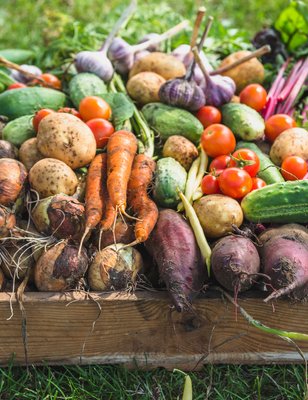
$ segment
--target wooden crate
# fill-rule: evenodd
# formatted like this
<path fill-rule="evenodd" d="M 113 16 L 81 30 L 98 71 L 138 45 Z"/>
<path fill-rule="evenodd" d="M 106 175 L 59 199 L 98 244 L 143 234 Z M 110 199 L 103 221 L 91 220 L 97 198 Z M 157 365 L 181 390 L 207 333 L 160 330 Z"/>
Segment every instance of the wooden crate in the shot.
<path fill-rule="evenodd" d="M 179 368 L 185 370 L 200 369 L 204 363 L 239 363 L 243 364 L 300 363 L 302 359 L 294 346 L 277 337 L 262 332 L 247 323 L 239 313 L 237 316 L 233 305 L 225 302 L 218 293 L 211 293 L 195 301 L 195 315 L 185 313 L 181 315 L 171 309 L 167 294 L 162 292 L 137 292 L 132 295 L 117 293 L 99 295 L 94 293 L 95 301 L 79 293 L 64 294 L 54 293 L 25 293 L 24 307 L 26 311 L 28 364 L 46 364 L 53 365 L 76 364 L 122 364 L 129 367 L 147 368 L 164 367 L 168 369 Z M 261 298 L 246 296 L 238 301 L 253 317 L 270 326 L 286 330 L 308 333 L 308 304 L 291 304 L 287 301 L 279 301 L 272 304 L 265 304 Z M 22 335 L 22 320 L 20 310 L 14 298 L 12 302 L 14 314 L 10 319 L 10 294 L 0 292 L 0 364 L 4 366 L 9 364 L 13 358 L 15 364 L 25 365 L 25 356 Z M 308 342 L 297 342 L 303 353 L 308 359 Z"/>

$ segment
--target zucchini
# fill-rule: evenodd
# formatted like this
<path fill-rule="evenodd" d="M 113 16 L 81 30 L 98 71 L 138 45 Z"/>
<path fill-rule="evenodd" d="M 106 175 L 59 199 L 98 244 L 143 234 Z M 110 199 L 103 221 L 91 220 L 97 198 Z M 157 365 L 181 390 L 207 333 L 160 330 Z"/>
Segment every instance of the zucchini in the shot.
<path fill-rule="evenodd" d="M 154 199 L 161 207 L 175 208 L 178 204 L 180 202 L 179 191 L 184 192 L 187 178 L 187 174 L 186 170 L 182 167 L 180 163 L 174 159 L 170 157 L 166 157 L 158 160 L 156 167 L 154 187 L 153 194 Z"/>
<path fill-rule="evenodd" d="M 10 90 L 0 94 L 0 115 L 7 116 L 10 120 L 18 118 L 25 115 L 35 114 L 35 112 L 43 108 L 49 108 L 57 110 L 65 105 L 66 97 L 62 92 L 48 88 L 36 87 L 28 87 L 25 88 Z"/>
<path fill-rule="evenodd" d="M 9 61 L 18 64 L 23 64 L 30 61 L 34 56 L 34 55 L 33 51 L 29 50 L 21 49 L 2 49 L 4 50 L 0 50 L 0 57 L 3 57 Z"/>
<path fill-rule="evenodd" d="M 300 223 L 308 223 L 308 180 L 301 180 L 297 181 L 288 181 L 281 183 L 276 183 L 251 192 L 245 196 L 241 203 L 241 205 L 245 218 L 250 221 L 255 222 Z"/>
<path fill-rule="evenodd" d="M 157 133 L 158 133 L 163 140 L 167 140 L 170 136 L 175 135 L 183 136 L 194 143 L 199 145 L 200 138 L 204 128 L 198 119 L 188 111 L 160 103 L 149 103 L 142 108 L 142 112 L 149 126 Z"/>
<path fill-rule="evenodd" d="M 18 118 L 12 121 L 5 125 L 2 132 L 3 139 L 8 141 L 15 145 L 15 146 L 19 147 L 27 140 L 31 138 L 36 136 L 36 132 L 34 130 L 32 122 L 33 118 L 33 115 L 27 115 Z"/>
<path fill-rule="evenodd" d="M 266 183 L 268 185 L 285 181 L 278 168 L 271 160 L 267 155 L 263 153 L 259 147 L 254 143 L 242 141 L 237 143 L 237 149 L 248 148 L 256 153 L 260 161 L 260 168 L 257 176 L 264 180 Z"/>
<path fill-rule="evenodd" d="M 78 108 L 81 101 L 84 97 L 91 96 L 97 96 L 102 97 L 103 94 L 107 93 L 107 88 L 105 84 L 97 75 L 90 73 L 79 73 L 72 78 L 69 84 L 69 95 L 71 100 L 76 108 Z"/>

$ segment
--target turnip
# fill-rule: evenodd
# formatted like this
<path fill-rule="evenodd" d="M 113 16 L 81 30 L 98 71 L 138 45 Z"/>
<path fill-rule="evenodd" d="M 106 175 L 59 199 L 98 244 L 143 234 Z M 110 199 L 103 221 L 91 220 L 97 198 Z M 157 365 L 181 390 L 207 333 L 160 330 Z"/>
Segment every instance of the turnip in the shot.
<path fill-rule="evenodd" d="M 215 245 L 212 251 L 211 262 L 211 267 L 214 275 L 219 284 L 228 290 L 233 291 L 236 293 L 245 291 L 250 289 L 257 277 L 260 270 L 260 260 L 258 252 L 251 240 L 245 237 L 230 235 L 219 240 Z"/>
<path fill-rule="evenodd" d="M 89 268 L 88 277 L 88 281 L 91 289 L 99 291 L 102 290 L 122 290 L 129 289 L 134 285 L 138 273 L 141 269 L 143 265 L 141 254 L 133 247 L 127 247 L 122 244 L 118 244 L 109 246 L 98 252 Z"/>
<path fill-rule="evenodd" d="M 35 285 L 39 291 L 62 291 L 70 289 L 75 289 L 84 275 L 88 267 L 88 257 L 85 249 L 83 247 L 79 256 L 78 255 L 78 246 L 64 242 L 55 244 L 55 245 L 49 249 L 40 257 L 35 266 L 34 275 Z"/>
<path fill-rule="evenodd" d="M 78 239 L 82 236 L 84 229 L 84 214 L 85 210 L 84 205 L 77 200 L 70 196 L 60 194 L 49 197 L 38 202 L 32 212 L 32 219 L 38 231 L 48 235 L 53 235 L 58 238 L 68 239 L 66 238 Z"/>
<path fill-rule="evenodd" d="M 271 233 L 265 232 L 259 236 L 263 245 L 260 249 L 261 265 L 262 265 L 264 274 L 268 275 L 271 280 L 265 282 L 272 292 L 265 300 L 266 302 L 280 297 L 285 295 L 298 300 L 306 299 L 308 295 L 308 230 L 303 227 L 299 228 L 294 224 L 290 225 L 286 225 L 280 228 L 276 234 L 273 228 Z"/>
<path fill-rule="evenodd" d="M 192 299 L 198 294 L 203 287 L 206 280 L 206 269 L 192 229 L 182 216 L 175 211 L 170 209 L 160 211 L 158 220 L 156 226 L 152 232 L 150 237 L 145 243 L 147 249 L 158 266 L 160 278 L 165 284 L 176 310 L 180 312 L 191 308 Z"/>

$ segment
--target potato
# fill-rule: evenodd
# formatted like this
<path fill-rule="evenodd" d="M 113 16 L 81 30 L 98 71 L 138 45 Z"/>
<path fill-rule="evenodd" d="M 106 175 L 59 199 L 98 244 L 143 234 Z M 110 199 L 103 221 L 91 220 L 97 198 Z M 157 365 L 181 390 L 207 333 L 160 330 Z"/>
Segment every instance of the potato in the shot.
<path fill-rule="evenodd" d="M 186 68 L 182 62 L 178 60 L 172 55 L 158 52 L 154 52 L 136 61 L 133 66 L 129 74 L 129 79 L 136 75 L 140 73 L 145 71 L 154 72 L 161 76 L 167 80 L 175 78 L 184 76 L 186 72 Z"/>
<path fill-rule="evenodd" d="M 265 75 L 263 64 L 256 58 L 253 58 L 247 61 L 232 69 L 221 74 L 227 76 L 233 79 L 236 85 L 236 93 L 240 93 L 243 88 L 252 83 L 262 83 L 264 79 Z M 250 54 L 250 51 L 240 51 L 233 53 L 223 59 L 219 67 L 220 68 L 224 67 L 231 64 L 236 61 Z"/>
<path fill-rule="evenodd" d="M 286 130 L 279 135 L 275 140 L 271 148 L 270 153 L 270 158 L 275 164 L 280 166 L 285 158 L 289 156 L 297 156 L 301 157 L 306 160 L 308 160 L 308 131 L 302 128 L 298 128 L 294 127 Z"/>
<path fill-rule="evenodd" d="M 192 163 L 198 156 L 198 151 L 195 145 L 190 141 L 183 136 L 173 135 L 168 138 L 163 147 L 163 157 L 171 157 L 178 161 L 187 171 L 190 169 Z"/>
<path fill-rule="evenodd" d="M 19 157 L 20 161 L 24 164 L 28 171 L 29 171 L 36 162 L 44 158 L 43 154 L 40 153 L 37 147 L 37 138 L 35 137 L 36 138 L 31 138 L 25 141 L 21 146 L 19 150 Z"/>
<path fill-rule="evenodd" d="M 193 206 L 200 221 L 202 227 L 206 236 L 210 238 L 219 238 L 231 232 L 233 224 L 239 227 L 243 221 L 243 213 L 240 205 L 236 200 L 224 195 L 216 194 L 205 196 L 196 201 Z"/>
<path fill-rule="evenodd" d="M 127 90 L 129 94 L 138 104 L 143 105 L 153 102 L 159 102 L 160 100 L 158 94 L 159 90 L 162 85 L 166 80 L 162 77 L 154 72 L 141 72 L 129 79 L 127 86 Z"/>
<path fill-rule="evenodd" d="M 78 180 L 73 170 L 63 162 L 59 160 L 51 158 L 46 158 L 37 162 L 29 171 L 29 181 L 32 188 L 38 192 L 41 198 L 45 198 L 57 194 L 64 193 L 62 194 L 73 195 L 78 184 Z"/>
<path fill-rule="evenodd" d="M 71 114 L 67 113 L 51 113 L 40 122 L 37 137 L 37 146 L 40 152 L 46 157 L 55 158 L 64 162 L 73 169 L 79 168 L 85 166 L 91 162 L 95 156 L 96 152 L 96 142 L 93 134 L 91 130 L 83 121 Z"/>

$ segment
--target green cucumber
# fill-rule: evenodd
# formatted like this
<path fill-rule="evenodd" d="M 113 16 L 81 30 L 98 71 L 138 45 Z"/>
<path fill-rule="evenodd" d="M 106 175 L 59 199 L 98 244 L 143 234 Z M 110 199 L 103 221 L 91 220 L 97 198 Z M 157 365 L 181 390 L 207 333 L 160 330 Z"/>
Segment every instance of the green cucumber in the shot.
<path fill-rule="evenodd" d="M 37 111 L 43 108 L 49 108 L 57 110 L 65 105 L 66 97 L 62 92 L 53 89 L 38 87 L 29 87 L 25 88 L 10 90 L 6 91 L 0 95 L 0 114 L 6 116 L 11 120 L 26 115 L 34 114 Z"/>
<path fill-rule="evenodd" d="M 78 108 L 81 101 L 84 97 L 91 96 L 97 96 L 101 97 L 103 94 L 107 93 L 107 88 L 105 84 L 97 75 L 90 73 L 79 73 L 72 78 L 69 84 L 69 95 L 71 100 L 76 108 Z"/>
<path fill-rule="evenodd" d="M 174 159 L 170 157 L 166 157 L 158 160 L 155 174 L 155 178 L 153 194 L 154 199 L 161 207 L 175 208 L 178 204 L 180 202 L 179 191 L 184 192 L 187 178 L 187 174 L 186 170 L 182 167 L 180 163 Z"/>
<path fill-rule="evenodd" d="M 268 156 L 261 151 L 261 149 L 254 143 L 241 141 L 237 143 L 236 149 L 248 148 L 256 153 L 260 161 L 260 168 L 257 176 L 264 180 L 268 185 L 285 181 L 278 168 L 271 160 Z"/>
<path fill-rule="evenodd" d="M 142 108 L 142 112 L 149 126 L 157 133 L 158 133 L 163 140 L 167 140 L 170 136 L 175 135 L 183 136 L 194 143 L 198 145 L 202 133 L 204 129 L 202 125 L 198 119 L 188 111 L 160 103 L 149 103 Z"/>
<path fill-rule="evenodd" d="M 2 132 L 3 139 L 8 141 L 15 145 L 15 146 L 19 147 L 27 140 L 35 136 L 36 136 L 33 126 L 32 122 L 33 118 L 33 115 L 27 115 L 18 118 L 8 123 L 4 128 Z"/>
<path fill-rule="evenodd" d="M 34 55 L 33 51 L 29 50 L 21 49 L 2 49 L 4 50 L 0 50 L 0 57 L 3 57 L 9 61 L 18 64 L 23 64 L 30 61 L 34 56 Z"/>
<path fill-rule="evenodd" d="M 251 192 L 245 196 L 241 203 L 242 210 L 246 219 L 253 222 L 259 222 L 263 223 L 267 222 L 286 223 L 308 223 L 308 180 L 301 180 L 297 181 L 289 181 L 282 183 L 276 183 Z"/>
<path fill-rule="evenodd" d="M 0 70 L 0 83 L 1 83 L 7 87 L 8 86 L 16 82 L 13 78 L 3 71 Z"/>

